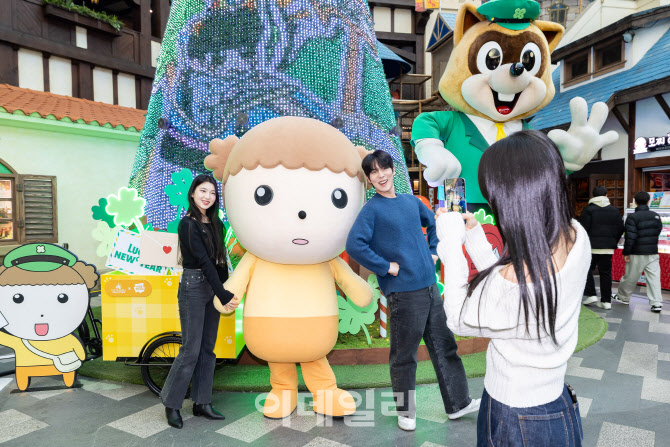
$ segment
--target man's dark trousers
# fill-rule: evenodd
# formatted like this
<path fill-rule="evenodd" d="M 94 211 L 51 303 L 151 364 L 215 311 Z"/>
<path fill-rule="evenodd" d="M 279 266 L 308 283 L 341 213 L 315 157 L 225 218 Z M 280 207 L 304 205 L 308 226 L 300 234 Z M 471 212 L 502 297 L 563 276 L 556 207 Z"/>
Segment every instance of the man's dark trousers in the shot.
<path fill-rule="evenodd" d="M 407 292 L 394 292 L 389 294 L 391 344 L 389 361 L 392 386 L 395 396 L 398 415 L 411 418 L 415 418 L 415 403 L 414 398 L 417 362 L 417 350 L 422 338 L 426 344 L 438 381 L 446 413 L 455 413 L 470 404 L 468 382 L 462 362 L 456 352 L 458 348 L 453 334 L 447 326 L 443 303 L 437 285 L 434 284 L 426 288 Z"/>
<path fill-rule="evenodd" d="M 593 272 L 597 265 L 600 277 L 600 282 L 601 302 L 607 303 L 611 303 L 612 287 L 612 254 L 592 254 L 592 259 L 588 275 L 584 293 L 585 296 L 597 296 Z"/>

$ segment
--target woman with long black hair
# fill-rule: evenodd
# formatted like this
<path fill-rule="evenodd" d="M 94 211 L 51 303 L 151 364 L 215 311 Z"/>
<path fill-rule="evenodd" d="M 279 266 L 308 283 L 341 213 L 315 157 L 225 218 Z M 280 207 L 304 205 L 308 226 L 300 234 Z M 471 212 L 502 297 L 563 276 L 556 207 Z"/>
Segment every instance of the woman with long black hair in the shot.
<path fill-rule="evenodd" d="M 437 251 L 445 267 L 445 308 L 449 329 L 460 335 L 489 337 L 485 386 L 478 419 L 478 446 L 580 446 L 583 435 L 576 395 L 564 382 L 567 363 L 576 346 L 581 299 L 590 262 L 590 245 L 587 233 L 572 216 L 564 164 L 556 147 L 542 132 L 520 131 L 493 144 L 481 157 L 478 178 L 483 195 L 490 206 L 504 241 L 502 257 L 496 258 L 482 228 L 472 214 L 438 213 L 437 231 L 440 241 Z M 468 267 L 462 251 L 463 242 L 479 274 L 468 284 Z"/>
<path fill-rule="evenodd" d="M 181 407 L 190 383 L 192 382 L 193 415 L 221 421 L 225 417 L 211 406 L 212 387 L 216 356 L 213 352 L 218 332 L 220 313 L 214 306 L 214 300 L 218 299 L 227 312 L 233 312 L 239 303 L 232 293 L 224 289 L 222 284 L 228 279 L 227 258 L 223 241 L 223 225 L 218 216 L 219 208 L 219 196 L 215 179 L 209 175 L 202 174 L 195 177 L 188 192 L 189 209 L 178 225 L 178 233 L 183 269 L 178 291 L 178 302 L 182 334 L 182 345 L 169 373 L 161 394 L 162 401 L 165 406 L 168 424 L 176 428 L 183 428 L 183 422 L 179 411 Z"/>

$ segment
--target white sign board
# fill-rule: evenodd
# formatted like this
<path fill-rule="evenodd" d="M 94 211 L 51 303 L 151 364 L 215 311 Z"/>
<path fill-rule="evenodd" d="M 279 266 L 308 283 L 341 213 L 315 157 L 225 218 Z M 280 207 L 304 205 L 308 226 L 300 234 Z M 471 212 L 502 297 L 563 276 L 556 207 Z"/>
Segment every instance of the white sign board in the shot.
<path fill-rule="evenodd" d="M 116 236 L 111 252 L 106 262 L 106 266 L 124 273 L 138 275 L 167 275 L 169 270 L 176 271 L 182 269 L 170 269 L 164 266 L 147 265 L 141 264 L 139 260 L 141 235 L 125 229 L 120 229 Z"/>

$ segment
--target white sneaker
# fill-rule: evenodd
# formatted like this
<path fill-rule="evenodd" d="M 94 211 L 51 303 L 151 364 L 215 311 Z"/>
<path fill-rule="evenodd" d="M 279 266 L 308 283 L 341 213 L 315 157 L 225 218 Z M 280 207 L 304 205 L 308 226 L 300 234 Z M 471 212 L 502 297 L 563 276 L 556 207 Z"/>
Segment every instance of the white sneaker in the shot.
<path fill-rule="evenodd" d="M 618 295 L 614 295 L 612 298 L 612 301 L 617 303 L 625 305 L 629 305 L 629 301 L 623 301 Z"/>
<path fill-rule="evenodd" d="M 454 413 L 448 414 L 448 418 L 451 420 L 457 419 L 467 414 L 475 412 L 479 410 L 481 399 L 472 399 L 470 404 L 464 408 Z"/>
<path fill-rule="evenodd" d="M 607 310 L 610 310 L 611 308 L 611 303 L 602 302 L 598 302 L 597 305 L 597 307 Z"/>
<path fill-rule="evenodd" d="M 416 420 L 415 418 L 411 418 L 400 416 L 398 416 L 398 427 L 403 430 L 406 431 L 414 431 L 416 427 Z"/>
<path fill-rule="evenodd" d="M 582 302 L 583 305 L 589 305 L 595 303 L 599 301 L 599 298 L 596 296 L 587 296 Z"/>

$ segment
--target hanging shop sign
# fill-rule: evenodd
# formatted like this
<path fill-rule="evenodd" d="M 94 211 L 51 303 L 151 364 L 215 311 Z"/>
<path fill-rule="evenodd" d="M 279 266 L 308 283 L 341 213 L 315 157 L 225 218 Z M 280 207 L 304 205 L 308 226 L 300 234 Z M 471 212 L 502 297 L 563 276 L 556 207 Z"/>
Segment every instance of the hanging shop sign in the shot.
<path fill-rule="evenodd" d="M 666 136 L 656 137 L 640 137 L 635 140 L 633 154 L 639 154 L 664 150 L 670 150 L 670 132 Z"/>

